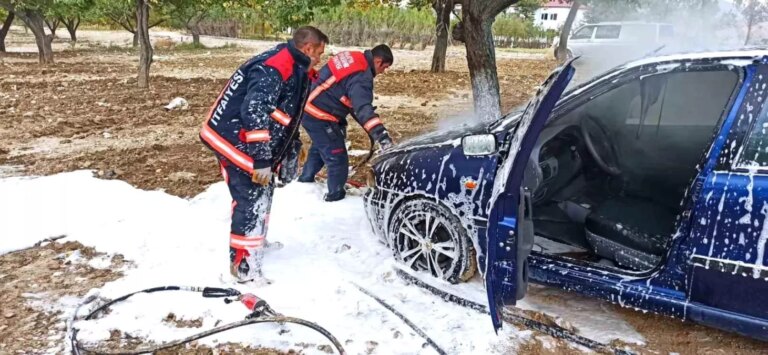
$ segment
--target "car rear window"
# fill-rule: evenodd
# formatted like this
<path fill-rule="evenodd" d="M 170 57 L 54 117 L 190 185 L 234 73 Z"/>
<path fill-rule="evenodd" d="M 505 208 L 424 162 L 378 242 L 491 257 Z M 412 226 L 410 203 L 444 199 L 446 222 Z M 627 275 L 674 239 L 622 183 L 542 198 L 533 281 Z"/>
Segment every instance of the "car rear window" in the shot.
<path fill-rule="evenodd" d="M 659 38 L 664 39 L 669 39 L 674 37 L 674 27 L 670 25 L 661 25 L 659 29 Z"/>
<path fill-rule="evenodd" d="M 621 32 L 621 26 L 617 25 L 606 25 L 602 26 L 598 26 L 595 35 L 595 39 L 619 39 Z"/>

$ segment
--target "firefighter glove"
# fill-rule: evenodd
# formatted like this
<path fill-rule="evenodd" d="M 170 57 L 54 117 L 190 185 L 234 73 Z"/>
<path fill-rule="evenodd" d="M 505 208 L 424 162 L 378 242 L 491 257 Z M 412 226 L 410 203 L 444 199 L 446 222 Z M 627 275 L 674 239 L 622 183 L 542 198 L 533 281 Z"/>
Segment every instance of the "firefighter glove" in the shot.
<path fill-rule="evenodd" d="M 302 146 L 302 142 L 299 140 L 295 140 L 282 161 L 278 173 L 278 178 L 282 184 L 287 184 L 296 179 L 299 172 L 299 167 L 303 159 L 306 160 L 306 153 Z"/>
<path fill-rule="evenodd" d="M 393 146 L 393 142 L 389 136 L 387 135 L 386 135 L 380 139 L 379 143 L 382 150 L 387 150 Z"/>
<path fill-rule="evenodd" d="M 266 186 L 270 184 L 272 176 L 272 172 L 270 167 L 267 167 L 259 169 L 255 169 L 252 175 L 252 182 L 259 185 Z"/>

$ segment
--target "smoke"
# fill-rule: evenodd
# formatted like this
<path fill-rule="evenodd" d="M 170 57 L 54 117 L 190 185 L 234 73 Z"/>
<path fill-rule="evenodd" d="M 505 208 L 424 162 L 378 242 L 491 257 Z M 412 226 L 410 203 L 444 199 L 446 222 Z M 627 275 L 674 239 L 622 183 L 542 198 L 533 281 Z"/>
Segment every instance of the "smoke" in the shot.
<path fill-rule="evenodd" d="M 643 0 L 637 8 L 631 9 L 624 7 L 614 12 L 598 6 L 611 7 L 618 5 L 607 3 L 585 10 L 596 12 L 591 16 L 587 16 L 591 23 L 615 21 L 622 25 L 620 44 L 596 40 L 586 46 L 582 44 L 580 50 L 574 50 L 574 54 L 581 57 L 575 64 L 577 71 L 576 84 L 624 63 L 650 56 L 679 53 L 742 49 L 745 45 L 747 29 L 746 20 L 740 10 L 732 1 L 718 0 Z M 669 25 L 664 27 L 665 36 L 657 35 L 651 30 L 642 30 L 639 23 L 657 23 Z M 573 47 L 580 46 L 574 42 Z"/>

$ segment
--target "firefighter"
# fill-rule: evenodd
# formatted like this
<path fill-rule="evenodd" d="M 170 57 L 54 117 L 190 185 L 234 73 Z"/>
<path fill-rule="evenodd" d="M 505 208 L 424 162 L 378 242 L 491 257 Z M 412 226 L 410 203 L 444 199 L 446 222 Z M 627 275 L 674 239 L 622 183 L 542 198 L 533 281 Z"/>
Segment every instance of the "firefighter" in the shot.
<path fill-rule="evenodd" d="M 372 103 L 373 99 L 374 77 L 388 69 L 393 63 L 393 53 L 387 45 L 380 45 L 364 52 L 343 52 L 333 57 L 319 72 L 306 105 L 302 124 L 312 140 L 312 144 L 308 154 L 308 158 L 298 182 L 314 182 L 315 175 L 326 165 L 328 175 L 327 183 L 328 193 L 324 196 L 325 201 L 331 202 L 343 199 L 346 193 L 344 187 L 348 177 L 349 159 L 345 143 L 347 128 L 346 115 L 351 114 L 372 138 L 377 141 L 382 149 L 387 149 L 392 145 L 392 141 Z"/>
<path fill-rule="evenodd" d="M 201 140 L 214 152 L 233 200 L 230 237 L 230 272 L 240 282 L 269 282 L 264 276 L 261 269 L 264 249 L 281 247 L 278 243 L 267 243 L 266 237 L 275 179 L 283 184 L 292 181 L 298 174 L 298 166 L 302 150 L 298 135 L 303 108 L 311 88 L 310 71 L 318 62 L 328 42 L 328 37 L 315 27 L 306 26 L 296 30 L 290 40 L 252 58 L 238 68 L 218 96 L 211 109 L 200 133 Z"/>

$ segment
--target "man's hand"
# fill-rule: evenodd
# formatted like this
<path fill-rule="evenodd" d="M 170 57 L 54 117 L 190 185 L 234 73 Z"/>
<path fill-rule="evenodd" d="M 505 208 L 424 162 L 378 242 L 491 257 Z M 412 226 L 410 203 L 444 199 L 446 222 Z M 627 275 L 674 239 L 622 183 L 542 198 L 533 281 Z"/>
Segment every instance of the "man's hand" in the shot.
<path fill-rule="evenodd" d="M 387 150 L 392 147 L 394 143 L 393 142 L 388 136 L 386 136 L 379 141 L 380 146 L 382 150 Z"/>
<path fill-rule="evenodd" d="M 266 186 L 270 184 L 272 176 L 272 172 L 270 167 L 264 167 L 266 168 L 257 169 L 253 171 L 252 178 L 252 182 L 259 185 Z"/>

